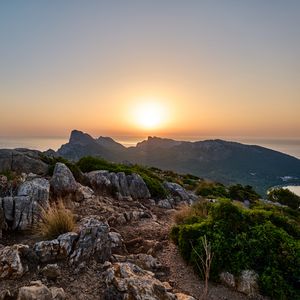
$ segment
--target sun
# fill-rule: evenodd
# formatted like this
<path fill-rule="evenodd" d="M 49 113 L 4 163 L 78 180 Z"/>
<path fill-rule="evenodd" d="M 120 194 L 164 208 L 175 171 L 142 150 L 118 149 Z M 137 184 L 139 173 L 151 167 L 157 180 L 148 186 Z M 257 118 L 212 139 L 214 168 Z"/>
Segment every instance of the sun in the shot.
<path fill-rule="evenodd" d="M 141 127 L 145 129 L 152 129 L 161 127 L 161 126 L 164 121 L 165 115 L 165 111 L 164 107 L 161 103 L 155 102 L 146 102 L 142 103 L 138 103 L 135 108 L 135 116 L 137 124 Z"/>

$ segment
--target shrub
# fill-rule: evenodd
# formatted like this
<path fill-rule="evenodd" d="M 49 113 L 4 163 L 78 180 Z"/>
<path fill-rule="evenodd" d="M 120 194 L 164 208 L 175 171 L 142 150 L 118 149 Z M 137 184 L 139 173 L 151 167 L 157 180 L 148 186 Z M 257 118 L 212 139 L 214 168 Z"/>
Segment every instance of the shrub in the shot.
<path fill-rule="evenodd" d="M 225 186 L 221 184 L 217 183 L 202 181 L 198 186 L 196 190 L 196 194 L 205 197 L 228 197 L 228 193 Z"/>
<path fill-rule="evenodd" d="M 185 211 L 182 219 L 178 225 L 174 226 L 171 232 L 171 237 L 178 246 L 182 256 L 196 268 L 199 263 L 199 255 L 204 256 L 202 240 L 205 235 L 211 244 L 211 251 L 215 254 L 211 266 L 211 279 L 218 280 L 220 272 L 227 271 L 239 276 L 241 270 L 252 269 L 258 273 L 261 292 L 275 299 L 295 299 L 299 293 L 300 263 L 299 216 L 291 215 L 289 211 L 269 206 L 265 209 L 258 206 L 253 209 L 245 209 L 238 207 L 232 202 L 228 200 L 221 200 L 217 203 L 210 203 L 205 207 L 209 210 L 207 216 L 204 215 L 193 223 L 186 224 L 186 220 L 191 220 L 190 215 L 195 208 L 191 208 L 191 212 Z"/>
<path fill-rule="evenodd" d="M 228 194 L 230 199 L 235 200 L 243 201 L 247 200 L 251 202 L 252 202 L 259 199 L 260 197 L 260 195 L 254 190 L 252 186 L 249 185 L 243 186 L 241 184 L 237 184 L 229 187 L 229 192 Z"/>
<path fill-rule="evenodd" d="M 272 189 L 268 194 L 268 198 L 269 200 L 274 202 L 278 202 L 284 205 L 286 205 L 293 209 L 298 210 L 300 206 L 300 197 L 291 191 L 285 188 L 274 188 L 276 189 Z"/>
<path fill-rule="evenodd" d="M 66 209 L 62 201 L 60 201 L 56 204 L 42 211 L 41 218 L 36 228 L 36 232 L 43 237 L 49 239 L 55 238 L 61 234 L 68 232 L 73 231 L 75 227 L 75 223 L 73 214 L 70 210 Z"/>

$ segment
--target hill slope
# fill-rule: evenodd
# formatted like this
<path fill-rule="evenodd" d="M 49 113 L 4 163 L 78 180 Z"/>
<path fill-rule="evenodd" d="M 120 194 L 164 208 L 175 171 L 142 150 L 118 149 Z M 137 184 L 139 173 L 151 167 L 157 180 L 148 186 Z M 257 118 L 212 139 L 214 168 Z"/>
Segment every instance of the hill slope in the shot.
<path fill-rule="evenodd" d="M 135 147 L 126 148 L 111 139 L 107 142 L 103 143 L 99 143 L 99 139 L 94 139 L 90 136 L 79 131 L 73 131 L 69 142 L 58 150 L 58 154 L 69 159 L 77 160 L 81 157 L 88 155 L 99 156 L 109 160 L 117 162 L 128 161 L 145 165 L 157 167 L 163 169 L 167 169 L 182 173 L 190 173 L 202 177 L 227 184 L 239 182 L 243 184 L 248 184 L 253 186 L 261 193 L 265 193 L 266 189 L 272 186 L 284 183 L 283 178 L 289 176 L 292 182 L 300 182 L 300 160 L 294 157 L 272 150 L 263 147 L 219 140 L 210 140 L 194 142 L 177 141 L 173 140 L 154 137 L 149 137 L 148 140 L 143 141 Z"/>

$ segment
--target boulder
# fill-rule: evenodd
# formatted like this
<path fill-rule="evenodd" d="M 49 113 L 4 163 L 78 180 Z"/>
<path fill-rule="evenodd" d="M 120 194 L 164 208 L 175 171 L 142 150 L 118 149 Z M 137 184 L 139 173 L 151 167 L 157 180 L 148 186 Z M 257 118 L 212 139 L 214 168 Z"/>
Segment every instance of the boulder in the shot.
<path fill-rule="evenodd" d="M 61 271 L 58 265 L 59 264 L 48 264 L 41 270 L 41 274 L 50 279 L 55 279 L 61 275 Z"/>
<path fill-rule="evenodd" d="M 103 262 L 110 259 L 111 253 L 111 240 L 109 236 L 109 225 L 106 224 L 92 217 L 87 217 L 82 220 L 78 239 L 70 256 L 70 263 L 77 263 L 88 259 L 92 257 L 98 261 Z"/>
<path fill-rule="evenodd" d="M 237 288 L 238 291 L 252 297 L 258 295 L 259 291 L 258 282 L 258 275 L 255 271 L 251 270 L 243 270 L 241 274 L 238 279 Z"/>
<path fill-rule="evenodd" d="M 25 286 L 20 288 L 18 293 L 18 297 L 17 300 L 62 300 L 66 299 L 66 296 L 64 291 L 62 288 L 52 287 L 50 289 L 46 286 L 40 281 L 32 281 L 30 286 Z"/>
<path fill-rule="evenodd" d="M 150 193 L 146 184 L 140 175 L 138 174 L 133 173 L 132 175 L 128 175 L 127 178 L 129 189 L 130 194 L 133 199 L 147 199 L 151 197 Z"/>
<path fill-rule="evenodd" d="M 1 249 L 0 252 L 0 278 L 4 279 L 11 278 L 17 278 L 22 277 L 24 273 L 28 271 L 28 266 L 22 259 L 23 256 L 25 251 L 30 248 L 27 245 L 17 244 L 12 246 L 7 246 Z"/>
<path fill-rule="evenodd" d="M 107 286 L 107 290 L 104 294 L 104 300 L 113 299 L 109 296 L 113 291 L 114 295 L 114 299 L 150 300 L 154 299 L 167 300 L 176 300 L 177 298 L 173 293 L 168 292 L 164 284 L 154 277 L 153 273 L 142 269 L 136 265 L 131 263 L 113 263 L 104 273 L 105 281 Z"/>
<path fill-rule="evenodd" d="M 8 220 L 13 219 L 12 230 L 24 230 L 31 226 L 35 224 L 40 217 L 41 212 L 49 206 L 49 190 L 50 186 L 48 180 L 41 178 L 36 178 L 30 181 L 26 181 L 22 184 L 20 186 L 18 190 L 17 196 L 13 197 L 13 201 L 10 197 L 3 198 L 4 203 L 4 207 L 8 209 L 8 211 L 5 210 L 5 216 L 8 217 Z M 11 207 L 13 202 L 13 218 Z"/>
<path fill-rule="evenodd" d="M 123 197 L 127 197 L 130 196 L 134 199 L 146 199 L 150 198 L 150 193 L 146 184 L 140 175 L 134 173 L 126 176 L 123 172 L 116 173 L 110 172 L 103 170 L 89 172 L 86 176 L 92 188 L 99 193 L 104 193 L 112 195 L 119 195 Z"/>
<path fill-rule="evenodd" d="M 127 261 L 133 263 L 137 265 L 141 268 L 145 270 L 154 271 L 152 272 L 157 271 L 163 268 L 162 264 L 155 258 L 151 255 L 146 254 L 142 253 L 138 253 L 140 254 L 132 254 L 128 256 L 127 257 Z"/>
<path fill-rule="evenodd" d="M 20 173 L 24 172 L 25 173 L 31 173 L 31 172 L 36 174 L 43 175 L 47 174 L 48 170 L 48 165 L 41 160 L 41 152 L 36 150 L 20 149 L 0 149 L 0 172 L 9 171 Z"/>
<path fill-rule="evenodd" d="M 75 200 L 78 202 L 83 202 L 92 199 L 94 196 L 94 192 L 90 187 L 81 185 L 82 184 L 77 183 L 77 189 L 75 195 Z"/>
<path fill-rule="evenodd" d="M 53 175 L 50 181 L 51 189 L 52 192 L 57 196 L 64 196 L 70 194 L 75 193 L 77 189 L 77 183 L 72 173 L 68 167 L 65 164 L 61 163 L 56 163 L 54 170 Z"/>
<path fill-rule="evenodd" d="M 157 204 L 158 207 L 167 209 L 171 209 L 173 208 L 171 203 L 170 203 L 169 199 L 161 199 L 163 200 L 159 200 Z"/>
<path fill-rule="evenodd" d="M 48 241 L 43 241 L 39 242 L 34 245 L 34 251 L 41 262 L 45 263 L 52 262 L 56 262 L 54 261 L 65 259 L 70 256 L 71 253 L 75 243 L 78 238 L 78 234 L 73 232 L 69 232 L 61 235 L 56 239 Z"/>
<path fill-rule="evenodd" d="M 126 247 L 125 245 L 122 237 L 121 234 L 120 234 L 116 232 L 109 232 L 109 236 L 111 243 L 111 248 L 112 254 L 118 254 L 127 253 Z"/>
<path fill-rule="evenodd" d="M 164 186 L 177 201 L 181 201 L 190 202 L 191 196 L 182 186 L 176 183 L 170 182 L 166 182 L 165 181 Z"/>
<path fill-rule="evenodd" d="M 230 288 L 235 289 L 236 287 L 235 276 L 232 274 L 228 272 L 222 272 L 220 275 L 220 279 L 221 283 Z"/>

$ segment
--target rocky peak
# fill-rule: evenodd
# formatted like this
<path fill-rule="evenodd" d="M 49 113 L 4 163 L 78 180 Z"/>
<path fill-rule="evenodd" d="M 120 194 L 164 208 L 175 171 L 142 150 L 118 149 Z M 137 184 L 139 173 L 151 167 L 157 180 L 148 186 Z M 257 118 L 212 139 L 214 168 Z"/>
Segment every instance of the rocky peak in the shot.
<path fill-rule="evenodd" d="M 141 142 L 137 144 L 137 147 L 140 148 L 166 148 L 164 149 L 170 148 L 174 146 L 179 145 L 183 142 L 179 141 L 177 141 L 170 139 L 157 137 L 155 136 L 148 136 L 148 139 Z"/>
<path fill-rule="evenodd" d="M 94 139 L 88 134 L 78 130 L 72 130 L 69 141 L 69 143 L 79 144 L 83 144 L 81 145 L 87 144 L 91 142 L 94 142 Z"/>

